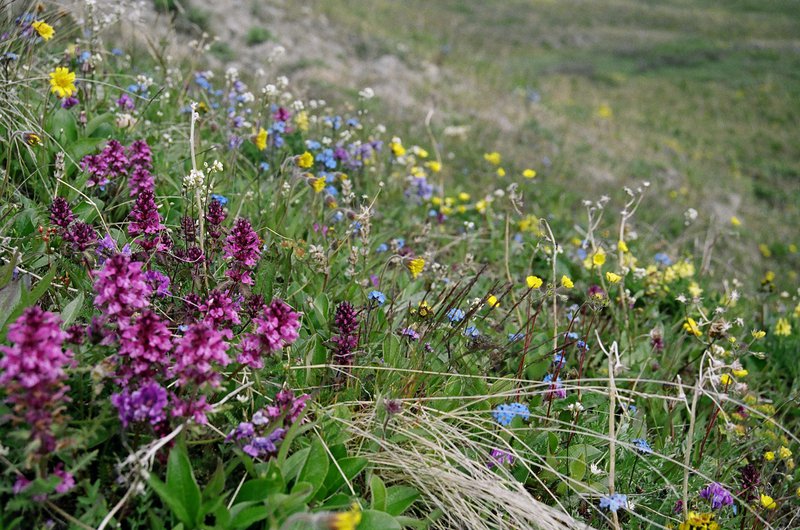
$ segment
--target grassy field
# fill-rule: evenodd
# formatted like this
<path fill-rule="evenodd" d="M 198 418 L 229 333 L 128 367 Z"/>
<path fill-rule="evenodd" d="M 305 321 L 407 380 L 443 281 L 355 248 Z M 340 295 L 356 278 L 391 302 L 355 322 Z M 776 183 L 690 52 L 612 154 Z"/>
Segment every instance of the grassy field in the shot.
<path fill-rule="evenodd" d="M 800 219 L 800 136 L 796 125 L 800 118 L 800 12 L 794 2 L 705 2 L 683 1 L 650 2 L 516 1 L 360 2 L 344 0 L 325 0 L 316 3 L 342 35 L 350 35 L 365 61 L 397 53 L 414 69 L 427 62 L 442 66 L 446 74 L 417 93 L 420 106 L 412 122 L 418 125 L 431 105 L 445 112 L 444 123 L 472 125 L 471 141 L 506 153 L 521 164 L 534 164 L 543 176 L 541 185 L 578 199 L 593 198 L 641 180 L 653 182 L 655 192 L 644 218 L 664 228 L 664 209 L 673 211 L 671 229 L 680 229 L 682 209 L 693 207 L 724 225 L 734 214 L 744 221 L 745 232 L 770 245 L 774 254 L 786 255 L 789 243 L 798 243 L 796 226 Z M 758 253 L 752 244 L 737 248 L 752 265 Z"/>

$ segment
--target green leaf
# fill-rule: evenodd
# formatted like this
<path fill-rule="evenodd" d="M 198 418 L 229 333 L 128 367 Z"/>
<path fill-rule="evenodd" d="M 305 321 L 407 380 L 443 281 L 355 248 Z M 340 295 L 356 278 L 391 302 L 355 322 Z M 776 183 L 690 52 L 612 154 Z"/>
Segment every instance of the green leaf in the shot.
<path fill-rule="evenodd" d="M 77 123 L 73 113 L 64 109 L 57 109 L 50 117 L 48 130 L 50 131 L 54 139 L 62 146 L 72 142 L 77 138 Z"/>
<path fill-rule="evenodd" d="M 182 500 L 178 498 L 177 493 L 173 491 L 159 479 L 155 475 L 151 474 L 148 479 L 148 482 L 150 486 L 178 519 L 181 521 L 189 521 L 190 519 L 187 509 L 183 505 Z"/>
<path fill-rule="evenodd" d="M 345 483 L 345 479 L 350 482 L 366 467 L 368 460 L 363 457 L 347 457 L 337 460 L 338 466 L 334 465 L 330 465 L 327 475 L 323 483 L 325 487 L 326 495 L 332 494 L 338 491 Z"/>
<path fill-rule="evenodd" d="M 64 308 L 61 312 L 61 316 L 65 327 L 71 324 L 77 316 L 82 308 L 84 300 L 84 296 L 82 292 L 79 292 L 77 296 L 69 303 Z"/>
<path fill-rule="evenodd" d="M 245 502 L 264 502 L 271 493 L 279 493 L 283 491 L 283 480 L 277 481 L 272 478 L 260 478 L 250 480 L 244 483 L 238 493 L 234 502 L 238 503 Z"/>
<path fill-rule="evenodd" d="M 387 493 L 385 485 L 381 478 L 373 474 L 370 480 L 371 504 L 371 508 L 374 510 L 385 511 L 386 509 Z"/>
<path fill-rule="evenodd" d="M 229 524 L 230 527 L 237 528 L 247 528 L 254 523 L 265 519 L 269 516 L 270 512 L 265 505 L 250 505 L 250 503 L 234 505 L 231 510 L 232 518 Z"/>
<path fill-rule="evenodd" d="M 171 451 L 168 459 L 167 468 L 167 486 L 176 496 L 184 507 L 189 519 L 183 520 L 187 527 L 193 528 L 196 526 L 196 522 L 199 511 L 201 497 L 200 490 L 195 479 L 188 456 L 184 448 L 176 445 Z"/>
<path fill-rule="evenodd" d="M 578 457 L 570 460 L 569 463 L 569 469 L 570 475 L 574 480 L 580 481 L 584 478 L 587 468 L 584 454 L 582 452 Z"/>
<path fill-rule="evenodd" d="M 288 482 L 296 478 L 302 469 L 310 451 L 310 448 L 305 448 L 296 452 L 289 457 L 282 466 L 281 470 L 287 482 Z"/>
<path fill-rule="evenodd" d="M 328 455 L 322 440 L 317 437 L 313 441 L 307 458 L 298 476 L 298 482 L 306 482 L 313 485 L 312 495 L 320 489 L 327 474 L 330 465 Z"/>
<path fill-rule="evenodd" d="M 419 492 L 415 488 L 407 486 L 392 486 L 386 489 L 386 512 L 392 515 L 400 515 L 408 509 L 420 496 Z"/>
<path fill-rule="evenodd" d="M 381 511 L 371 510 L 365 510 L 362 514 L 361 522 L 358 526 L 358 530 L 402 530 L 402 526 L 400 524 L 393 516 Z"/>
<path fill-rule="evenodd" d="M 205 499 L 211 499 L 217 497 L 219 497 L 223 490 L 225 485 L 225 469 L 221 460 L 218 459 L 216 468 L 203 491 L 202 497 Z"/>

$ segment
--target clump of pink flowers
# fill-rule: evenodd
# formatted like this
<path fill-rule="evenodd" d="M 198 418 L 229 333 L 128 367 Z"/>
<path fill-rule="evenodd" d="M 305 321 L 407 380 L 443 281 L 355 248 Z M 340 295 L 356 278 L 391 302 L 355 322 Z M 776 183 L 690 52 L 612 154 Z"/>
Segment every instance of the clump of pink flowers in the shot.
<path fill-rule="evenodd" d="M 30 428 L 31 438 L 36 444 L 37 452 L 44 455 L 56 449 L 55 426 L 62 422 L 64 405 L 69 399 L 66 394 L 68 390 L 66 368 L 72 364 L 72 352 L 63 348 L 67 333 L 60 328 L 61 320 L 59 316 L 35 306 L 27 309 L 8 329 L 8 338 L 12 346 L 0 346 L 3 356 L 0 360 L 0 382 L 6 394 L 6 400 L 12 407 L 13 421 L 24 422 Z"/>
<path fill-rule="evenodd" d="M 358 344 L 358 321 L 357 314 L 351 303 L 345 301 L 340 303 L 336 308 L 334 317 L 333 328 L 335 334 L 330 340 L 333 345 L 333 359 L 336 364 L 345 365 L 349 365 L 353 364 L 354 352 Z"/>
<path fill-rule="evenodd" d="M 94 287 L 96 293 L 95 305 L 103 311 L 105 315 L 113 319 L 131 315 L 135 312 L 148 306 L 152 289 L 148 283 L 142 269 L 143 263 L 133 261 L 129 254 L 117 254 L 105 261 L 104 266 L 96 275 Z"/>
<path fill-rule="evenodd" d="M 230 261 L 226 275 L 235 282 L 247 285 L 253 285 L 252 270 L 257 264 L 260 257 L 260 241 L 259 237 L 252 227 L 250 221 L 244 218 L 238 218 L 228 236 L 224 247 L 225 255 Z"/>
<path fill-rule="evenodd" d="M 300 315 L 281 299 L 276 298 L 268 305 L 263 307 L 262 311 L 253 318 L 254 332 L 245 334 L 240 343 L 241 353 L 236 360 L 240 363 L 247 365 L 254 369 L 263 368 L 263 357 L 271 354 L 294 342 L 298 337 L 298 333 L 300 326 Z"/>

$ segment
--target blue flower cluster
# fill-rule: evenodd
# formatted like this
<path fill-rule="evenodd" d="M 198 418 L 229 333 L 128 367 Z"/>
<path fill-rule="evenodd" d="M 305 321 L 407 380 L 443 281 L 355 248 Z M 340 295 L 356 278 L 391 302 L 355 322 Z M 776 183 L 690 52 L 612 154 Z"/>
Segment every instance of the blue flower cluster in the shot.
<path fill-rule="evenodd" d="M 380 307 L 386 302 L 386 298 L 385 294 L 376 290 L 372 290 L 368 295 L 368 300 L 372 301 L 377 302 Z"/>
<path fill-rule="evenodd" d="M 645 439 L 637 438 L 632 441 L 637 451 L 642 454 L 650 454 L 654 453 L 653 449 Z"/>
<path fill-rule="evenodd" d="M 617 512 L 621 508 L 627 508 L 627 496 L 623 494 L 616 493 L 611 495 L 605 495 L 600 498 L 599 504 L 601 508 L 605 508 L 612 512 Z"/>
<path fill-rule="evenodd" d="M 524 420 L 529 419 L 530 413 L 528 406 L 520 403 L 514 403 L 510 404 L 500 404 L 492 413 L 494 419 L 503 426 L 508 426 L 513 421 L 514 417 L 519 416 Z"/>
<path fill-rule="evenodd" d="M 447 318 L 449 319 L 451 323 L 457 323 L 463 320 L 465 316 L 465 312 L 464 311 L 454 307 L 449 310 L 446 314 Z"/>

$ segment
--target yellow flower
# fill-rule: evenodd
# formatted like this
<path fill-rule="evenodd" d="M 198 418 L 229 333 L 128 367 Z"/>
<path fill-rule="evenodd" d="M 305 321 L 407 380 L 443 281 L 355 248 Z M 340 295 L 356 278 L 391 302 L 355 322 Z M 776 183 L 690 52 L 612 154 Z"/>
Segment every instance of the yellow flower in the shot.
<path fill-rule="evenodd" d="M 778 453 L 780 458 L 785 460 L 791 457 L 792 455 L 792 451 L 788 448 L 784 446 L 781 446 Z"/>
<path fill-rule="evenodd" d="M 592 264 L 597 267 L 601 267 L 606 261 L 606 256 L 605 251 L 601 248 L 596 251 L 592 257 Z"/>
<path fill-rule="evenodd" d="M 262 151 L 266 149 L 267 145 L 267 139 L 268 133 L 262 126 L 257 133 L 254 142 L 258 150 Z"/>
<path fill-rule="evenodd" d="M 442 201 L 441 197 L 435 196 L 431 198 L 431 204 L 435 206 L 439 206 L 442 202 Z"/>
<path fill-rule="evenodd" d="M 422 301 L 419 305 L 417 311 L 417 315 L 422 318 L 426 318 L 433 315 L 433 310 L 431 306 L 426 301 Z"/>
<path fill-rule="evenodd" d="M 730 219 L 731 224 L 736 227 L 740 226 L 741 225 L 741 221 L 736 216 L 732 216 Z"/>
<path fill-rule="evenodd" d="M 619 240 L 618 243 L 618 249 L 625 253 L 629 252 L 629 249 L 627 245 L 624 240 Z"/>
<path fill-rule="evenodd" d="M 720 376 L 720 381 L 722 385 L 727 386 L 732 385 L 733 381 L 732 377 L 728 374 L 722 374 L 724 375 Z"/>
<path fill-rule="evenodd" d="M 501 156 L 499 152 L 493 151 L 495 152 L 485 153 L 483 156 L 484 159 L 491 164 L 497 166 L 501 163 Z"/>
<path fill-rule="evenodd" d="M 774 333 L 779 336 L 787 336 L 791 335 L 792 331 L 791 325 L 786 318 L 781 318 L 776 322 Z"/>
<path fill-rule="evenodd" d="M 482 214 L 485 213 L 488 204 L 486 200 L 481 200 L 476 202 L 475 206 L 477 211 Z"/>
<path fill-rule="evenodd" d="M 612 284 L 615 284 L 621 281 L 622 278 L 623 277 L 610 271 L 608 271 L 605 276 L 606 276 L 607 281 Z"/>
<path fill-rule="evenodd" d="M 500 305 L 499 301 L 495 295 L 491 294 L 487 297 L 487 302 L 490 308 L 494 308 L 499 306 Z"/>
<path fill-rule="evenodd" d="M 402 144 L 401 140 L 395 137 L 390 143 L 389 146 L 392 152 L 395 157 L 400 157 L 405 155 L 406 151 Z"/>
<path fill-rule="evenodd" d="M 442 166 L 440 162 L 436 161 L 430 161 L 425 163 L 425 166 L 429 168 L 433 173 L 437 173 L 441 171 Z"/>
<path fill-rule="evenodd" d="M 307 111 L 303 110 L 298 113 L 295 117 L 295 123 L 300 131 L 304 132 L 308 131 L 309 125 L 309 117 Z"/>
<path fill-rule="evenodd" d="M 35 133 L 31 132 L 23 132 L 23 138 L 24 142 L 30 146 L 37 146 L 42 144 L 41 137 Z"/>
<path fill-rule="evenodd" d="M 739 369 L 737 370 L 732 370 L 732 373 L 735 377 L 740 378 L 746 377 L 749 373 L 749 371 L 745 369 Z"/>
<path fill-rule="evenodd" d="M 766 258 L 770 258 L 772 254 L 770 249 L 769 248 L 765 243 L 761 243 L 758 247 L 762 255 Z"/>
<path fill-rule="evenodd" d="M 411 272 L 413 278 L 416 279 L 423 270 L 424 269 L 425 261 L 423 258 L 419 257 L 409 261 L 407 265 L 408 270 Z"/>
<path fill-rule="evenodd" d="M 496 171 L 497 176 L 499 177 L 503 177 L 506 175 L 506 171 L 501 167 L 499 167 Z"/>
<path fill-rule="evenodd" d="M 526 169 L 522 172 L 522 176 L 527 179 L 532 179 L 536 177 L 537 176 L 537 172 L 535 170 L 531 169 Z"/>
<path fill-rule="evenodd" d="M 696 322 L 693 318 L 689 317 L 683 325 L 683 329 L 688 332 L 688 333 L 698 337 L 702 335 L 702 333 L 699 328 Z"/>
<path fill-rule="evenodd" d="M 768 510 L 772 510 L 777 508 L 777 505 L 773 498 L 765 494 L 761 494 L 760 499 L 761 505 Z"/>
<path fill-rule="evenodd" d="M 329 522 L 329 526 L 330 530 L 355 530 L 361 522 L 362 516 L 360 506 L 354 502 L 349 511 L 335 514 Z"/>
<path fill-rule="evenodd" d="M 471 199 L 470 194 L 469 194 L 465 192 L 461 192 L 458 196 L 458 199 L 463 202 L 467 202 Z"/>
<path fill-rule="evenodd" d="M 314 162 L 314 157 L 310 152 L 306 151 L 297 158 L 297 163 L 298 167 L 306 169 L 311 168 Z"/>
<path fill-rule="evenodd" d="M 698 513 L 690 510 L 687 515 L 686 521 L 679 525 L 679 530 L 719 530 L 719 525 L 714 521 L 715 515 L 711 513 Z"/>
<path fill-rule="evenodd" d="M 775 453 L 772 451 L 768 451 L 764 453 L 764 459 L 767 461 L 773 461 L 775 458 Z"/>
<path fill-rule="evenodd" d="M 326 183 L 326 178 L 321 176 L 321 177 L 311 179 L 310 183 L 315 193 L 320 193 L 325 189 Z"/>
<path fill-rule="evenodd" d="M 766 336 L 766 332 L 762 330 L 752 330 L 751 335 L 752 335 L 754 339 L 758 340 L 763 338 Z"/>
<path fill-rule="evenodd" d="M 566 288 L 570 289 L 574 287 L 574 283 L 573 282 L 570 278 L 565 275 L 562 275 L 561 281 L 561 285 Z"/>
<path fill-rule="evenodd" d="M 532 276 L 527 276 L 526 281 L 528 288 L 533 289 L 537 289 L 542 286 L 543 282 L 543 280 L 537 276 L 531 275 Z"/>
<path fill-rule="evenodd" d="M 599 118 L 605 119 L 609 119 L 613 116 L 613 112 L 611 108 L 608 104 L 604 103 L 599 106 L 596 113 Z"/>
<path fill-rule="evenodd" d="M 74 72 L 70 72 L 66 67 L 57 67 L 54 71 L 49 74 L 50 78 L 51 92 L 59 98 L 68 97 L 77 92 L 74 82 L 76 77 Z"/>
<path fill-rule="evenodd" d="M 701 296 L 704 290 L 700 288 L 698 283 L 694 281 L 692 281 L 689 285 L 688 290 L 690 294 L 693 298 L 697 298 Z"/>
<path fill-rule="evenodd" d="M 52 26 L 43 21 L 36 21 L 31 24 L 33 28 L 43 40 L 48 41 L 54 36 L 55 32 Z"/>

